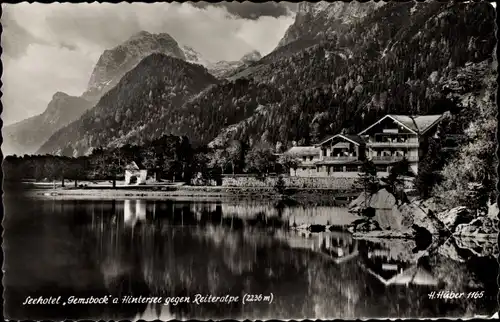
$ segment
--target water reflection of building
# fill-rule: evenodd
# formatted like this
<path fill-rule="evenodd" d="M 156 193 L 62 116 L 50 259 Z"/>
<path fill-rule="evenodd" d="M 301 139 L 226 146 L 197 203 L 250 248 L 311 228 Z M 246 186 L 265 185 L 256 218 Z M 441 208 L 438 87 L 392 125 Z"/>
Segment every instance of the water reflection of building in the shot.
<path fill-rule="evenodd" d="M 364 266 L 368 273 L 373 276 L 385 285 L 438 285 L 438 280 L 426 269 L 418 264 L 417 258 L 411 251 L 411 245 L 400 240 L 397 244 L 391 243 L 368 243 L 366 253 L 363 251 L 365 265 Z"/>
<path fill-rule="evenodd" d="M 169 306 L 161 304 L 147 304 L 146 309 L 142 313 L 138 313 L 132 321 L 137 321 L 141 320 L 146 321 L 152 321 L 156 320 L 163 321 L 167 321 L 172 320 L 176 318 L 170 311 Z"/>
<path fill-rule="evenodd" d="M 123 215 L 125 225 L 132 227 L 135 226 L 138 221 L 146 221 L 146 200 L 125 200 L 124 203 L 124 217 Z"/>
<path fill-rule="evenodd" d="M 392 264 L 390 265 L 386 265 L 381 267 L 382 271 L 393 271 L 398 272 L 389 278 L 384 278 L 380 273 L 368 268 L 368 272 L 376 278 L 385 285 L 411 285 L 434 286 L 438 286 L 439 281 L 433 274 L 424 268 L 415 264 L 403 270 L 402 268 L 396 265 Z"/>
<path fill-rule="evenodd" d="M 357 240 L 347 233 L 336 232 L 310 233 L 305 234 L 300 232 L 291 232 L 291 233 L 279 231 L 275 236 L 279 239 L 283 240 L 292 248 L 307 249 L 318 253 L 336 263 L 341 263 L 356 257 L 359 253 Z"/>
<path fill-rule="evenodd" d="M 367 243 L 368 251 L 363 254 L 364 259 L 368 272 L 382 281 L 388 281 L 405 270 L 409 265 L 408 261 L 401 258 L 397 252 L 392 251 L 383 244 L 371 243 Z"/>
<path fill-rule="evenodd" d="M 342 233 L 334 232 L 336 233 L 323 233 L 319 234 L 319 247 L 320 251 L 329 256 L 337 263 L 345 262 L 346 261 L 357 256 L 359 254 L 358 247 L 358 242 L 350 234 Z"/>

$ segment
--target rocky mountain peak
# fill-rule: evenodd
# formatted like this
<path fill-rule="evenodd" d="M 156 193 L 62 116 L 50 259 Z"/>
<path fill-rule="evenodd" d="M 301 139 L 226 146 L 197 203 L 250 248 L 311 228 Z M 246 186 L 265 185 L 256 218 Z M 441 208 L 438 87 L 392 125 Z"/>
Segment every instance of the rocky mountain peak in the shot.
<path fill-rule="evenodd" d="M 260 60 L 262 57 L 259 51 L 255 50 L 252 51 L 244 55 L 240 60 L 244 63 L 246 63 Z"/>
<path fill-rule="evenodd" d="M 321 1 L 316 3 L 302 2 L 299 4 L 294 23 L 289 27 L 284 36 L 279 43 L 278 47 L 282 47 L 299 39 L 307 38 L 312 39 L 321 37 L 327 34 L 342 32 L 342 25 L 350 25 L 360 20 L 376 9 L 384 4 L 383 2 L 371 2 L 361 3 L 356 1 L 350 2 L 344 2 L 340 1 L 334 2 L 329 2 Z"/>
<path fill-rule="evenodd" d="M 129 40 L 140 39 L 147 37 L 151 37 L 153 35 L 147 31 L 143 30 L 130 37 Z"/>
<path fill-rule="evenodd" d="M 204 59 L 202 55 L 194 49 L 192 47 L 185 45 L 181 47 L 186 58 L 186 61 L 192 63 L 199 64 L 208 68 L 211 64 L 208 60 Z"/>
<path fill-rule="evenodd" d="M 225 78 L 235 71 L 244 68 L 248 67 L 251 63 L 258 61 L 262 58 L 261 54 L 256 49 L 242 56 L 244 57 L 237 61 L 219 61 L 215 63 L 207 65 L 207 67 L 211 74 L 219 78 Z"/>
<path fill-rule="evenodd" d="M 121 78 L 144 58 L 153 53 L 160 53 L 181 59 L 186 60 L 184 52 L 180 47 L 176 40 L 167 33 L 153 34 L 146 31 L 141 31 L 131 37 L 122 44 L 103 52 L 96 65 L 89 81 L 87 92 L 84 93 L 84 97 L 95 102 L 105 93 L 111 88 L 116 85 Z"/>
<path fill-rule="evenodd" d="M 61 99 L 68 97 L 69 97 L 69 95 L 63 92 L 57 91 L 59 92 L 57 92 L 53 95 L 52 100 L 56 100 Z"/>

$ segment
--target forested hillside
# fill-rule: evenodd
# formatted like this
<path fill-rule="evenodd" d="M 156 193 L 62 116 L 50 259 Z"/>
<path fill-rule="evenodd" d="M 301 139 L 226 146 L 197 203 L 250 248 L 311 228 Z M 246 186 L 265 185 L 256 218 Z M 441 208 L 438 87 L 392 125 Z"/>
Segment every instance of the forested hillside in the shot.
<path fill-rule="evenodd" d="M 364 19 L 369 14 L 377 8 L 385 4 L 381 1 L 377 2 L 373 1 L 360 2 L 356 1 L 350 2 L 339 1 L 331 2 L 321 1 L 316 3 L 310 2 L 303 2 L 298 4 L 295 22 L 289 27 L 284 36 L 280 41 L 278 47 L 285 46 L 293 42 L 308 40 L 318 40 L 328 38 L 332 35 L 337 35 L 342 34 L 349 29 L 351 25 Z"/>
<path fill-rule="evenodd" d="M 212 86 L 184 104 L 181 108 L 172 110 L 171 113 L 165 114 L 149 123 L 141 134 L 147 136 L 157 136 L 165 134 L 186 135 L 194 145 L 207 144 L 223 129 L 231 125 L 239 122 L 253 115 L 257 110 L 268 108 L 282 99 L 281 93 L 271 86 L 257 83 L 251 80 L 239 80 L 235 82 L 226 82 Z"/>
<path fill-rule="evenodd" d="M 63 128 L 57 132 L 40 148 L 39 153 L 52 153 L 70 156 L 76 156 L 91 152 L 93 148 L 121 145 L 127 143 L 141 144 L 148 140 L 159 137 L 152 137 L 153 133 L 149 133 L 145 136 L 137 135 L 152 122 L 159 119 L 168 114 L 208 86 L 219 82 L 200 65 L 194 65 L 173 57 L 160 54 L 152 54 L 143 60 L 131 71 L 122 78 L 118 85 L 104 95 L 93 109 L 88 111 L 78 120 Z M 162 124 L 158 131 L 163 132 L 169 131 L 166 124 Z"/>
<path fill-rule="evenodd" d="M 275 60 L 241 74 L 277 87 L 283 95 L 282 102 L 249 123 L 242 124 L 240 131 L 232 131 L 243 137 L 260 138 L 264 132 L 270 142 L 284 142 L 297 141 L 308 144 L 326 135 L 335 133 L 344 128 L 356 132 L 387 113 L 410 114 L 438 113 L 460 107 L 446 98 L 446 91 L 439 84 L 457 81 L 457 69 L 468 63 L 474 64 L 492 59 L 492 53 L 496 42 L 494 34 L 494 24 L 495 10 L 487 3 L 452 4 L 432 2 L 416 4 L 411 3 L 390 3 L 373 12 L 348 32 L 329 41 L 324 41 L 290 57 Z"/>

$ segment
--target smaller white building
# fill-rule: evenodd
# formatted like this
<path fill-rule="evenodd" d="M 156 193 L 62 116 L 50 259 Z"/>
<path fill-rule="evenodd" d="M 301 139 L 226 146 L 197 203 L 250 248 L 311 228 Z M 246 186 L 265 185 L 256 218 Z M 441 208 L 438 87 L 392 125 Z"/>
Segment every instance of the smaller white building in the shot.
<path fill-rule="evenodd" d="M 296 169 L 290 169 L 290 175 L 292 176 L 309 177 L 316 176 L 316 162 L 320 160 L 321 149 L 317 147 L 311 146 L 294 146 L 284 153 L 295 159 L 299 162 L 299 164 Z"/>
<path fill-rule="evenodd" d="M 136 161 L 132 161 L 132 162 L 128 164 L 125 168 L 125 184 L 128 185 L 136 185 L 145 184 L 148 176 L 148 171 L 140 162 Z"/>

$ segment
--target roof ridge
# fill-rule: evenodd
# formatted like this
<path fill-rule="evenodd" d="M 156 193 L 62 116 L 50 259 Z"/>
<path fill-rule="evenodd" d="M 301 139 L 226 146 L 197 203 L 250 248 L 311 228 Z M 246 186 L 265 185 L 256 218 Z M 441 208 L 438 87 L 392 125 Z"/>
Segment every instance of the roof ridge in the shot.
<path fill-rule="evenodd" d="M 409 116 L 413 123 L 416 129 L 417 133 L 417 135 L 420 135 L 420 130 L 415 120 L 415 116 L 413 115 L 409 115 Z"/>

